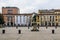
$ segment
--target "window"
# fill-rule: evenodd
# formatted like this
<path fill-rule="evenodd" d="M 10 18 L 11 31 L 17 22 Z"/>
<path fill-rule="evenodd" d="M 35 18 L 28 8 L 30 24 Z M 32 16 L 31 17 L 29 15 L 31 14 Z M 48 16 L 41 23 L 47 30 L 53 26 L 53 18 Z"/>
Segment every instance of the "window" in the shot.
<path fill-rule="evenodd" d="M 8 14 L 12 14 L 12 10 L 8 10 Z"/>
<path fill-rule="evenodd" d="M 39 20 L 39 15 L 38 18 Z"/>
<path fill-rule="evenodd" d="M 50 17 L 50 22 L 51 20 L 51 15 Z"/>
<path fill-rule="evenodd" d="M 56 18 L 58 17 L 56 16 L 55 16 Z"/>
<path fill-rule="evenodd" d="M 8 21 L 12 21 L 12 17 L 10 16 L 8 16 Z"/>
<path fill-rule="evenodd" d="M 57 19 L 56 20 L 57 22 Z"/>
<path fill-rule="evenodd" d="M 53 22 L 54 20 L 54 15 L 53 17 Z"/>

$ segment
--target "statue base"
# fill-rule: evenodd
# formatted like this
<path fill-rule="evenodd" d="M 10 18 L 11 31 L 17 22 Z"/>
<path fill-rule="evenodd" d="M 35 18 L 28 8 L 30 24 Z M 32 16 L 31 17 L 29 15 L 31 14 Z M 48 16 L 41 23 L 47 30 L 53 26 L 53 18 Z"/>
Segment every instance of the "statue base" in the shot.
<path fill-rule="evenodd" d="M 35 22 L 31 24 L 33 24 L 33 29 L 30 31 L 39 31 L 37 28 L 37 23 Z"/>
<path fill-rule="evenodd" d="M 34 30 L 33 28 L 31 31 L 40 31 L 38 29 Z"/>
<path fill-rule="evenodd" d="M 39 31 L 35 25 L 31 31 Z"/>

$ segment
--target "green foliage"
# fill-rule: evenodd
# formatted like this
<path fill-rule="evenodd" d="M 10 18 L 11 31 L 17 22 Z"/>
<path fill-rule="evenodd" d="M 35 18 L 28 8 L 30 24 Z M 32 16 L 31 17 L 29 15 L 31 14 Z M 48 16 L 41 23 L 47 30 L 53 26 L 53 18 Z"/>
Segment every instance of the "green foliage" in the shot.
<path fill-rule="evenodd" d="M 4 19 L 2 14 L 0 14 L 0 24 L 4 24 Z"/>

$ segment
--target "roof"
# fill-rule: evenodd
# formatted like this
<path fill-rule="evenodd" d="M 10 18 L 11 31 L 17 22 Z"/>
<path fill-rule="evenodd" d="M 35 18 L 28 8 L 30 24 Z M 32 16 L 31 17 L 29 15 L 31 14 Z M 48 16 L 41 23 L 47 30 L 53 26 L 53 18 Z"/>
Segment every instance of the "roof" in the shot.
<path fill-rule="evenodd" d="M 4 8 L 15 8 L 20 9 L 17 7 L 1 7 Z"/>

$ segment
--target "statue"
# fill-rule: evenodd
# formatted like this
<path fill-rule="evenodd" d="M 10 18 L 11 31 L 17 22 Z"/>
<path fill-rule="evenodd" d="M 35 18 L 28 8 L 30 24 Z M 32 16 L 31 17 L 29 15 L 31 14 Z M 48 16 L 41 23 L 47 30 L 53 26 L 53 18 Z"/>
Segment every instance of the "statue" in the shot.
<path fill-rule="evenodd" d="M 33 14 L 32 18 L 35 23 L 36 21 L 36 14 Z"/>
<path fill-rule="evenodd" d="M 33 28 L 31 31 L 39 31 L 37 28 L 36 18 L 37 14 L 35 12 L 32 16 L 32 22 L 33 20 L 32 24 Z"/>

